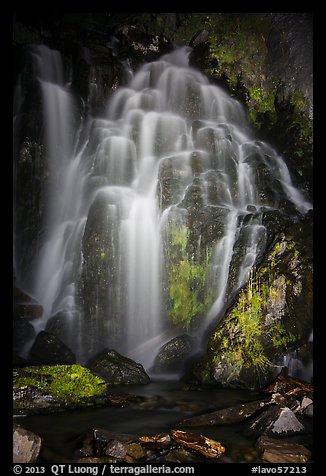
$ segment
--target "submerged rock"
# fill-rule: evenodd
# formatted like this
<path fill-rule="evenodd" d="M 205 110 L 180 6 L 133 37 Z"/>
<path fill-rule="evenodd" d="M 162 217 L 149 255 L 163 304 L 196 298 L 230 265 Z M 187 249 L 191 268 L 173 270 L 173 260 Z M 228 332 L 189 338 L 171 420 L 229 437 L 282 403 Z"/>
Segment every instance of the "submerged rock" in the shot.
<path fill-rule="evenodd" d="M 13 428 L 13 463 L 34 463 L 37 459 L 41 450 L 42 440 L 39 436 L 32 432 L 25 429 L 18 425 L 14 423 Z"/>
<path fill-rule="evenodd" d="M 202 415 L 197 416 L 184 420 L 181 423 L 182 426 L 190 426 L 194 427 L 199 426 L 212 426 L 224 424 L 230 424 L 237 423 L 244 420 L 248 418 L 260 410 L 265 406 L 269 404 L 271 400 L 269 398 L 267 399 L 261 400 L 240 404 L 230 407 L 212 412 Z"/>
<path fill-rule="evenodd" d="M 110 350 L 105 351 L 89 363 L 88 367 L 94 374 L 98 375 L 109 383 L 114 385 L 125 384 L 146 384 L 150 383 L 150 379 L 141 364 L 134 361 L 133 360 L 123 356 L 111 348 Z"/>
<path fill-rule="evenodd" d="M 257 449 L 259 450 L 262 460 L 271 463 L 306 463 L 310 461 L 311 457 L 311 451 L 304 446 L 300 444 L 286 441 L 265 436 L 261 436 L 257 442 Z"/>

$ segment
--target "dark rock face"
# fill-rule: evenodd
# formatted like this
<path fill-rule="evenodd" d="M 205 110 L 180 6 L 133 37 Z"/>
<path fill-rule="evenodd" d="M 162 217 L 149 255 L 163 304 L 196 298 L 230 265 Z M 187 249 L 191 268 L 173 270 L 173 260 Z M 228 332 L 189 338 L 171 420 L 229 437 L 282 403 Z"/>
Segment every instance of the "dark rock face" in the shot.
<path fill-rule="evenodd" d="M 41 449 L 42 441 L 40 437 L 32 432 L 25 429 L 18 425 L 14 423 L 13 428 L 13 463 L 34 463 L 37 459 Z"/>
<path fill-rule="evenodd" d="M 13 347 L 14 353 L 17 353 L 16 361 L 19 361 L 19 355 L 24 353 L 26 350 L 26 346 L 32 341 L 36 334 L 33 325 L 29 322 L 43 316 L 43 307 L 33 298 L 15 286 L 13 289 Z"/>
<path fill-rule="evenodd" d="M 160 349 L 154 363 L 152 370 L 154 373 L 175 372 L 182 371 L 185 365 L 186 359 L 190 356 L 192 349 L 193 340 L 187 335 L 185 334 L 174 338 L 164 345 Z"/>
<path fill-rule="evenodd" d="M 150 379 L 146 373 L 142 365 L 133 361 L 133 360 L 123 356 L 114 350 L 112 349 L 104 352 L 89 363 L 88 368 L 95 374 L 102 378 L 110 384 L 145 384 L 150 383 Z"/>
<path fill-rule="evenodd" d="M 312 23 L 312 13 L 270 13 L 265 15 L 271 19 L 273 28 L 269 37 L 268 42 L 269 49 L 268 62 L 272 76 L 283 78 L 283 89 L 285 94 L 290 94 L 293 89 L 297 87 L 302 91 L 309 101 L 307 105 L 307 113 L 312 114 L 313 100 L 313 68 L 312 45 L 313 38 Z"/>
<path fill-rule="evenodd" d="M 45 331 L 41 331 L 37 336 L 34 343 L 31 348 L 29 354 L 29 361 L 36 365 L 41 364 L 72 364 L 76 363 L 76 358 L 72 351 L 59 339 L 53 335 Z"/>
<path fill-rule="evenodd" d="M 88 217 L 83 238 L 82 248 L 84 264 L 79 287 L 80 302 L 84 312 L 82 338 L 88 343 L 84 347 L 89 349 L 89 356 L 94 355 L 97 349 L 103 348 L 108 344 L 113 347 L 124 330 L 118 308 L 123 291 L 119 286 L 119 271 L 116 265 L 116 256 L 120 254 L 118 216 L 112 211 L 114 203 L 104 196 L 99 195 L 92 205 Z M 100 335 L 104 341 L 99 342 Z"/>

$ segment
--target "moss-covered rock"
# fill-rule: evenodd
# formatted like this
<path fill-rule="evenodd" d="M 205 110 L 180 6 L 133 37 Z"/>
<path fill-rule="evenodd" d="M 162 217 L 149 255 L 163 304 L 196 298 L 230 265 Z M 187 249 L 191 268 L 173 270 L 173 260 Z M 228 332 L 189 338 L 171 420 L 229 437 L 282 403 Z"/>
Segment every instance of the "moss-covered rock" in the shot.
<path fill-rule="evenodd" d="M 26 412 L 49 411 L 58 411 L 68 408 L 93 405 L 99 403 L 103 403 L 107 385 L 104 380 L 92 374 L 89 370 L 82 366 L 78 365 L 53 365 L 48 366 L 35 366 L 13 369 L 13 376 L 14 398 L 14 409 L 15 413 Z"/>
<path fill-rule="evenodd" d="M 276 369 L 282 362 L 282 356 L 290 350 L 296 349 L 308 340 L 312 327 L 312 288 L 311 223 L 309 219 L 304 222 L 296 224 L 279 234 L 275 239 L 265 259 L 258 269 L 252 272 L 247 285 L 242 289 L 233 305 L 216 327 L 209 340 L 206 354 L 194 365 L 194 375 L 201 383 L 218 383 L 224 385 L 238 385 L 253 388 L 258 388 L 270 379 Z"/>
<path fill-rule="evenodd" d="M 208 251 L 205 258 L 203 260 L 191 252 L 191 245 L 189 242 L 190 231 L 186 226 L 171 225 L 166 229 L 165 244 L 165 248 L 166 258 L 165 262 L 166 282 L 166 310 L 168 318 L 173 325 L 177 328 L 188 331 L 194 328 L 200 319 L 208 310 L 213 301 L 212 291 L 207 288 L 207 282 L 209 267 L 210 255 Z"/>

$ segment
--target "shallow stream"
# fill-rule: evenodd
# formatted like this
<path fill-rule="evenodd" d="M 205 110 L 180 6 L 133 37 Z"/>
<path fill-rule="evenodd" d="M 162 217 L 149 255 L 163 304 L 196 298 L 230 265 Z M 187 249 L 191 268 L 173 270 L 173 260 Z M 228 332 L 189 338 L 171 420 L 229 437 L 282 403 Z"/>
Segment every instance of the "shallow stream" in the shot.
<path fill-rule="evenodd" d="M 144 396 L 148 398 L 144 403 L 121 408 L 113 407 L 77 410 L 47 415 L 36 415 L 16 418 L 17 423 L 41 436 L 43 440 L 43 449 L 39 460 L 54 463 L 74 461 L 83 437 L 94 429 L 99 428 L 121 433 L 133 434 L 137 436 L 152 435 L 172 429 L 183 429 L 179 422 L 192 416 L 205 413 L 248 401 L 261 398 L 260 393 L 246 390 L 221 389 L 185 390 L 180 382 L 165 381 L 163 382 L 153 382 L 148 385 L 115 386 L 110 389 L 110 393 L 127 393 Z M 186 431 L 203 435 L 221 442 L 226 449 L 223 462 L 248 462 L 257 458 L 255 450 L 255 440 L 244 436 L 245 423 L 240 424 L 224 425 L 213 427 L 183 427 Z"/>

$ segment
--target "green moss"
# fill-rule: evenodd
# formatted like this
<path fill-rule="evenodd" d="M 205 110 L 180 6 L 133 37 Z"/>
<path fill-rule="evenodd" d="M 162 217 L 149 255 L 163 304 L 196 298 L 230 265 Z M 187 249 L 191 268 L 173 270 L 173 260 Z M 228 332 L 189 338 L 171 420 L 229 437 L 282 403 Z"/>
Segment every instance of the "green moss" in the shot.
<path fill-rule="evenodd" d="M 167 281 L 169 300 L 169 306 L 168 317 L 173 323 L 182 327 L 188 330 L 194 318 L 206 313 L 212 303 L 212 292 L 208 291 L 206 286 L 209 263 L 209 253 L 207 253 L 205 261 L 201 263 L 195 260 L 195 256 L 189 256 L 187 252 L 187 246 L 189 235 L 188 228 L 178 228 L 171 226 L 168 231 L 167 236 Z"/>
<path fill-rule="evenodd" d="M 295 336 L 293 333 L 286 331 L 280 323 L 277 323 L 270 327 L 269 332 L 272 339 L 273 344 L 274 348 L 278 349 L 279 348 L 285 348 L 292 344 L 295 344 L 300 338 L 300 336 Z"/>
<path fill-rule="evenodd" d="M 55 365 L 52 366 L 28 367 L 18 371 L 14 369 L 13 380 L 14 387 L 31 386 L 54 396 L 66 402 L 76 403 L 80 403 L 84 400 L 93 397 L 103 395 L 106 390 L 106 382 L 95 376 L 87 369 L 79 365 Z"/>
<path fill-rule="evenodd" d="M 281 354 L 286 349 L 293 344 L 297 343 L 300 337 L 286 330 L 283 325 L 280 316 L 273 316 L 272 321 L 269 323 L 266 317 L 268 313 L 267 309 L 275 306 L 280 292 L 279 286 L 284 285 L 285 278 L 280 277 L 276 278 L 271 268 L 264 269 L 265 278 L 252 272 L 246 288 L 241 291 L 236 305 L 230 312 L 220 328 L 215 333 L 213 337 L 217 351 L 214 361 L 218 363 L 221 359 L 221 355 L 226 360 L 225 367 L 231 369 L 228 376 L 227 381 L 238 377 L 242 369 L 254 368 L 257 373 L 264 373 L 274 365 L 270 359 Z"/>

